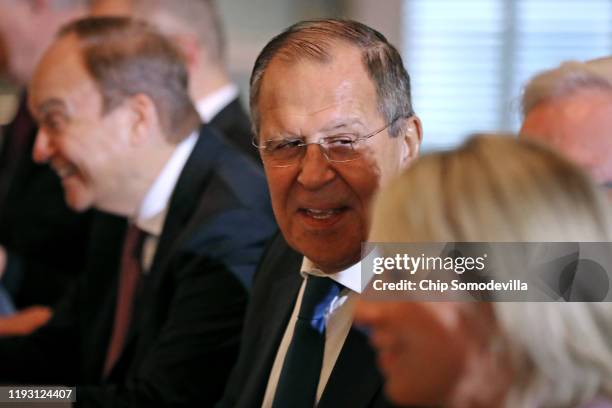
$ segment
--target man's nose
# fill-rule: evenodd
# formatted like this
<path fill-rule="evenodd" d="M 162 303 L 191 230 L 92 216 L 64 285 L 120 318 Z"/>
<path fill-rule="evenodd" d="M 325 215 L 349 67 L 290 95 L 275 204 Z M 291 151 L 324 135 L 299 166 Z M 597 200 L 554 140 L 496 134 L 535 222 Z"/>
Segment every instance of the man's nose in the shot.
<path fill-rule="evenodd" d="M 307 189 L 316 189 L 328 183 L 334 179 L 336 175 L 336 172 L 332 165 L 324 155 L 323 146 L 315 144 L 310 144 L 304 147 L 306 150 L 300 162 L 300 172 L 298 176 L 298 182 Z"/>
<path fill-rule="evenodd" d="M 34 161 L 38 163 L 44 163 L 48 162 L 55 153 L 55 147 L 53 142 L 45 130 L 39 128 L 36 137 L 32 153 Z"/>

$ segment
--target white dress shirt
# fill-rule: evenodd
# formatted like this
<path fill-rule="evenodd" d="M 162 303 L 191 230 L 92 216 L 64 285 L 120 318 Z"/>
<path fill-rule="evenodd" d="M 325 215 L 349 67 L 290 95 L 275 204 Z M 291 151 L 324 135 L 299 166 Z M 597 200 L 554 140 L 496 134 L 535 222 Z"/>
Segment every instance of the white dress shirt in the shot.
<path fill-rule="evenodd" d="M 170 199 L 178 181 L 180 175 L 195 145 L 198 136 L 197 132 L 194 132 L 178 144 L 171 156 L 149 189 L 144 198 L 134 220 L 132 220 L 138 228 L 147 233 L 147 237 L 144 243 L 143 247 L 141 263 L 143 273 L 146 274 L 151 266 L 157 247 L 158 241 L 162 231 L 168 210 Z"/>
<path fill-rule="evenodd" d="M 204 123 L 208 123 L 223 109 L 239 96 L 239 88 L 234 84 L 228 84 L 216 91 L 197 101 L 196 108 L 200 116 Z"/>
<path fill-rule="evenodd" d="M 362 290 L 361 271 L 361 264 L 358 263 L 336 274 L 326 274 L 316 268 L 310 260 L 304 258 L 301 270 L 303 281 L 291 316 L 282 339 L 271 370 L 262 406 L 264 408 L 270 408 L 273 402 L 282 367 L 292 338 L 305 286 L 305 279 L 308 274 L 330 278 L 346 287 L 332 300 L 330 308 L 325 316 L 326 323 L 324 356 L 316 396 L 317 404 L 320 399 L 342 348 L 352 324 L 355 302 Z"/>

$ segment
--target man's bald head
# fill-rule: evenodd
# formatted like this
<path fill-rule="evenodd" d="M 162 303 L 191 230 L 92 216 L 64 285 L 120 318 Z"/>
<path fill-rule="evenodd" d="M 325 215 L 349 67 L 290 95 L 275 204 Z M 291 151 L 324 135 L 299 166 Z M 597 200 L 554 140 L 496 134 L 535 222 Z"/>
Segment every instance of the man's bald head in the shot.
<path fill-rule="evenodd" d="M 557 68 L 540 73 L 531 80 L 525 88 L 522 101 L 523 121 L 521 136 L 550 146 L 583 167 L 600 183 L 612 183 L 612 138 L 609 133 L 612 126 L 612 56 L 585 62 L 566 62 Z"/>

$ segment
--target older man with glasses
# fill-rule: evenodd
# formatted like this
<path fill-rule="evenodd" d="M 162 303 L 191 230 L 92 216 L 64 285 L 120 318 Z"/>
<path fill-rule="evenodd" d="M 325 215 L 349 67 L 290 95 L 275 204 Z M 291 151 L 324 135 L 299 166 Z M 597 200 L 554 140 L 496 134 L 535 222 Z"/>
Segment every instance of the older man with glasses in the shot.
<path fill-rule="evenodd" d="M 261 265 L 245 327 L 239 360 L 220 406 L 237 407 L 331 407 L 344 406 L 377 407 L 388 406 L 381 395 L 382 379 L 376 369 L 373 354 L 364 335 L 351 327 L 354 303 L 361 290 L 360 249 L 368 234 L 370 202 L 375 192 L 417 156 L 421 139 L 421 125 L 412 108 L 409 78 L 397 50 L 378 32 L 358 22 L 339 20 L 319 20 L 298 23 L 271 40 L 258 56 L 251 79 L 251 110 L 256 136 L 255 145 L 259 148 L 270 190 L 275 216 L 282 232 L 270 248 Z"/>

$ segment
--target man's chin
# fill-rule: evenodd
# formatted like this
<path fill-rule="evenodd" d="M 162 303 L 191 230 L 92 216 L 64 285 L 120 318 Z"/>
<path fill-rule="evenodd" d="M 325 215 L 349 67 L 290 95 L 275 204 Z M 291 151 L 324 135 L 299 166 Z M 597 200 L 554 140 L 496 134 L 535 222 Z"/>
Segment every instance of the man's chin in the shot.
<path fill-rule="evenodd" d="M 360 236 L 356 229 L 350 228 L 333 228 L 317 230 L 313 230 L 306 228 L 299 224 L 293 224 L 288 233 L 282 232 L 291 247 L 298 252 L 302 254 L 316 265 L 325 273 L 335 273 L 343 270 L 351 266 L 359 261 L 361 253 L 361 242 L 358 236 Z"/>
<path fill-rule="evenodd" d="M 346 269 L 358 262 L 359 262 L 359 254 L 355 255 L 354 253 L 343 256 L 338 256 L 338 254 L 329 254 L 329 256 L 321 252 L 309 251 L 305 251 L 304 255 L 318 267 L 323 272 L 327 274 L 333 274 Z"/>
<path fill-rule="evenodd" d="M 88 198 L 72 194 L 66 193 L 65 198 L 66 202 L 69 208 L 76 212 L 84 212 L 92 208 L 93 204 L 93 200 Z"/>

